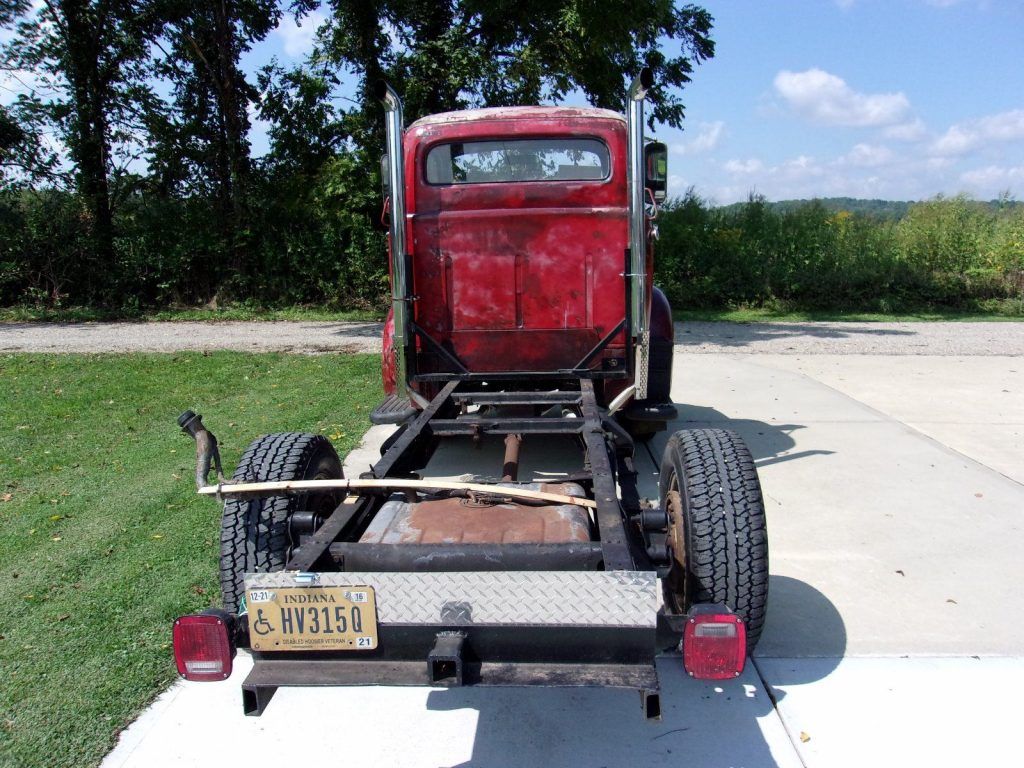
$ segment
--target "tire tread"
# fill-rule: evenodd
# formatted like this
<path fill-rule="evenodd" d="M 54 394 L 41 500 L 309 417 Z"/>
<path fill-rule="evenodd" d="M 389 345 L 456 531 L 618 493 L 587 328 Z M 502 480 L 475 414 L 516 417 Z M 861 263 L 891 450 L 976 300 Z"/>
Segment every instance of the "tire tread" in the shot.
<path fill-rule="evenodd" d="M 268 572 L 283 569 L 290 544 L 288 527 L 289 517 L 304 497 L 298 496 L 273 496 L 247 499 L 228 499 L 224 506 L 221 530 L 220 578 L 223 604 L 226 610 L 237 611 L 244 591 L 243 577 L 245 572 Z M 234 482 L 257 482 L 305 479 L 310 468 L 326 455 L 333 458 L 340 468 L 337 455 L 325 436 L 306 433 L 286 432 L 265 435 L 253 441 L 243 454 L 232 476 Z"/>
<path fill-rule="evenodd" d="M 684 497 L 684 507 L 688 509 L 686 539 L 688 568 L 694 588 L 693 602 L 723 603 L 743 617 L 746 624 L 748 651 L 752 652 L 760 637 L 766 612 L 769 578 L 766 521 L 762 494 L 753 458 L 742 439 L 733 431 L 722 429 L 692 429 L 675 432 L 668 442 L 662 467 L 662 496 L 668 488 L 666 473 L 670 468 L 678 473 Z"/>

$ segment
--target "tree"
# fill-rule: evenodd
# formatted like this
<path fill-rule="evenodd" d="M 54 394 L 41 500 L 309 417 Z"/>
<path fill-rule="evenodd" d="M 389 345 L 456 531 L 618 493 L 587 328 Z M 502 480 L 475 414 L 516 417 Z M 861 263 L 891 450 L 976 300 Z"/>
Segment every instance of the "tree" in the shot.
<path fill-rule="evenodd" d="M 650 125 L 660 122 L 678 127 L 684 118 L 684 107 L 677 90 L 689 82 L 694 65 L 713 56 L 712 19 L 706 10 L 689 4 L 676 8 L 671 0 L 619 0 L 613 3 L 582 0 L 327 0 L 333 16 L 321 39 L 321 54 L 339 66 L 351 67 L 358 74 L 362 119 L 352 121 L 357 142 L 370 129 L 369 122 L 380 124 L 378 105 L 372 103 L 370 85 L 380 76 L 388 76 L 403 93 L 410 119 L 429 113 L 474 106 L 492 106 L 556 102 L 579 88 L 593 105 L 623 111 L 626 84 L 645 65 L 654 71 L 656 84 L 651 93 Z M 666 38 L 679 46 L 678 55 L 665 55 L 662 42 Z M 315 0 L 302 0 L 300 9 L 309 10 L 319 4 Z"/>
<path fill-rule="evenodd" d="M 0 157 L 6 158 L 15 148 L 26 140 L 26 134 L 8 113 L 4 107 L 0 106 Z"/>
<path fill-rule="evenodd" d="M 228 275 L 236 275 L 245 269 L 248 251 L 251 172 L 249 107 L 258 97 L 240 69 L 240 57 L 255 42 L 263 39 L 276 26 L 281 12 L 274 0 L 213 0 L 204 4 L 186 0 L 163 0 L 163 14 L 167 23 L 164 36 L 170 47 L 158 70 L 173 83 L 173 102 L 168 116 L 153 127 L 152 165 L 163 190 L 186 185 L 191 191 L 213 196 L 214 212 L 229 260 Z"/>
<path fill-rule="evenodd" d="M 30 94 L 20 98 L 18 102 L 40 122 L 52 126 L 61 137 L 73 162 L 75 184 L 89 215 L 93 254 L 101 268 L 113 262 L 113 219 L 112 184 L 139 155 L 138 146 L 144 113 L 153 96 L 147 79 L 147 44 L 160 24 L 146 0 L 43 0 L 38 10 L 23 0 L 6 3 L 0 22 L 8 26 L 17 23 L 15 36 L 4 49 L 4 67 L 33 72 L 44 84 L 51 97 L 43 100 Z"/>

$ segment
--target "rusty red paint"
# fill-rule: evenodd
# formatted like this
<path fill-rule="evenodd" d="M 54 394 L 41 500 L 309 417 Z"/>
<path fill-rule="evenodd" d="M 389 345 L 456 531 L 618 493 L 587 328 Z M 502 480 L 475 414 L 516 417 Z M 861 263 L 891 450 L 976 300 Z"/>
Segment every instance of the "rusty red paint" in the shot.
<path fill-rule="evenodd" d="M 625 123 L 621 117 L 604 110 L 531 107 L 476 111 L 435 116 L 414 123 L 405 133 L 408 243 L 412 254 L 413 311 L 415 321 L 439 343 L 451 349 L 469 370 L 476 372 L 559 370 L 573 366 L 625 315 L 624 253 L 628 243 Z M 608 179 L 599 180 L 433 185 L 425 183 L 425 159 L 431 148 L 443 143 L 509 137 L 546 137 L 593 137 L 607 144 L 612 164 Z M 611 348 L 590 364 L 600 368 L 604 358 L 620 355 L 626 340 L 621 333 Z M 430 364 L 424 359 L 419 369 L 426 370 Z"/>
<path fill-rule="evenodd" d="M 590 524 L 587 509 L 574 505 L 525 505 L 506 500 L 449 498 L 408 503 L 394 499 L 385 504 L 361 538 L 361 543 L 410 544 L 458 543 L 562 543 L 585 542 L 590 540 Z M 580 494 L 583 490 L 576 484 L 527 484 L 527 488 L 568 495 Z"/>
<path fill-rule="evenodd" d="M 386 395 L 394 395 L 397 387 L 397 377 L 396 362 L 394 352 L 394 315 L 393 310 L 389 310 L 384 328 L 383 336 L 381 366 L 383 388 Z"/>

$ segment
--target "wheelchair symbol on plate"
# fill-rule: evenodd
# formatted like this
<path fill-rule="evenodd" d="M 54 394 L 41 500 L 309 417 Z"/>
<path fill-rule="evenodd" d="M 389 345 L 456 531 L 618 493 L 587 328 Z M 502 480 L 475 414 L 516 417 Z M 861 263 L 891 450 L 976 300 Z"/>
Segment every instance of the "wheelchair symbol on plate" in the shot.
<path fill-rule="evenodd" d="M 263 609 L 257 609 L 257 618 L 252 627 L 256 633 L 262 636 L 274 631 L 274 629 L 268 620 L 264 617 L 264 613 Z"/>

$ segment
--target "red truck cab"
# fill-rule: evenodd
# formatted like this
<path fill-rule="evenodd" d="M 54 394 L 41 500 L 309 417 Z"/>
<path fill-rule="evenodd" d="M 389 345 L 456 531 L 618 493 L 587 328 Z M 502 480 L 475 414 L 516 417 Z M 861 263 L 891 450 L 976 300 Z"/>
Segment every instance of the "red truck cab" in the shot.
<path fill-rule="evenodd" d="M 655 191 L 664 196 L 665 146 L 651 143 L 645 148 L 639 269 L 631 254 L 631 203 L 630 142 L 626 119 L 618 113 L 597 108 L 515 107 L 450 112 L 422 118 L 389 139 L 401 145 L 401 167 L 387 170 L 401 175 L 401 201 L 387 185 L 391 226 L 392 294 L 405 328 L 396 341 L 393 309 L 387 326 L 383 370 L 388 399 L 373 415 L 378 424 L 406 420 L 436 392 L 437 384 L 453 377 L 501 381 L 504 388 L 531 387 L 529 382 L 582 376 L 594 379 L 602 406 L 627 390 L 622 414 L 635 433 L 649 433 L 676 415 L 670 403 L 672 324 L 669 303 L 653 286 Z M 649 391 L 645 398 L 636 393 L 638 350 L 643 344 Z M 400 239 L 405 255 L 397 269 L 394 243 Z M 641 320 L 636 315 L 632 292 L 640 294 Z M 633 419 L 646 410 L 643 429 Z"/>

